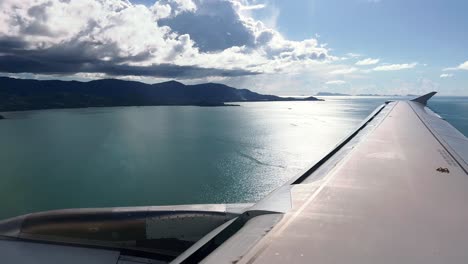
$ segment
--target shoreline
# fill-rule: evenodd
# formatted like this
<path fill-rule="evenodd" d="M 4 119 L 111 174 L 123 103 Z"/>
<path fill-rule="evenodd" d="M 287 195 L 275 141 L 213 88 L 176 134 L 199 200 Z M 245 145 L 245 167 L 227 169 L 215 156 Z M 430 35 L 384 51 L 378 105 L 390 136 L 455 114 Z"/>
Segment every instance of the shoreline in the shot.
<path fill-rule="evenodd" d="M 264 102 L 313 102 L 326 101 L 322 99 L 316 100 L 270 100 L 248 101 L 235 102 L 217 103 L 212 104 L 208 103 L 204 104 L 203 103 L 199 104 L 159 104 L 137 105 L 107 105 L 85 106 L 79 106 L 75 107 L 71 106 L 67 107 L 52 107 L 38 108 L 16 109 L 0 109 L 0 113 L 17 112 L 35 111 L 46 110 L 51 110 L 74 109 L 78 109 L 99 108 L 103 108 L 126 107 L 137 107 L 160 106 L 184 106 L 207 107 L 240 107 L 241 105 L 236 103 Z M 7 119 L 4 117 L 3 115 L 3 119 Z M 0 114 L 0 119 L 2 119 L 1 116 Z"/>

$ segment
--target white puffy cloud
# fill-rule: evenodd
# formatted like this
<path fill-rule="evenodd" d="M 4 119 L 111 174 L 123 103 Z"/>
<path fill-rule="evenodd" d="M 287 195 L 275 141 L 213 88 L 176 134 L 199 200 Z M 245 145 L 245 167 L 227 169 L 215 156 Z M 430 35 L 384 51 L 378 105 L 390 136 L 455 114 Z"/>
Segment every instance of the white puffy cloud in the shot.
<path fill-rule="evenodd" d="M 196 4 L 191 0 L 169 0 L 170 3 L 174 3 L 176 6 L 176 10 L 178 10 L 179 11 L 175 13 L 177 14 L 179 12 L 191 11 L 192 12 L 196 10 L 197 8 Z"/>
<path fill-rule="evenodd" d="M 396 71 L 406 69 L 410 69 L 414 68 L 417 64 L 415 61 L 414 63 L 396 64 L 391 64 L 378 66 L 373 69 L 375 71 Z"/>
<path fill-rule="evenodd" d="M 247 5 L 243 5 L 242 3 L 238 3 L 240 4 L 238 5 L 241 10 L 256 10 L 265 8 L 266 6 L 265 4 L 261 4 Z"/>
<path fill-rule="evenodd" d="M 344 75 L 353 73 L 358 71 L 358 69 L 354 67 L 344 67 L 334 70 L 331 71 L 330 74 L 335 75 Z"/>
<path fill-rule="evenodd" d="M 456 67 L 448 68 L 443 69 L 443 71 L 448 71 L 463 70 L 468 70 L 468 61 L 464 61 L 466 62 L 462 63 Z"/>
<path fill-rule="evenodd" d="M 200 78 L 210 76 L 227 77 L 296 70 L 305 67 L 320 67 L 335 60 L 326 47 L 313 38 L 300 41 L 286 40 L 278 31 L 247 15 L 243 11 L 264 8 L 263 4 L 251 3 L 246 0 L 159 0 L 153 6 L 135 5 L 126 0 L 84 0 L 76 1 L 54 0 L 1 0 L 0 5 L 0 72 L 71 75 L 76 74 L 99 76 L 147 76 L 173 78 Z"/>
<path fill-rule="evenodd" d="M 378 59 L 367 58 L 362 60 L 361 60 L 355 63 L 357 65 L 361 66 L 374 65 L 378 63 L 379 63 L 380 60 Z"/>
<path fill-rule="evenodd" d="M 468 61 L 465 61 L 465 62 L 459 65 L 458 68 L 458 69 L 467 70 L 468 70 Z"/>
<path fill-rule="evenodd" d="M 445 74 L 441 74 L 440 77 L 441 78 L 450 78 L 454 76 L 454 74 L 448 73 L 443 73 Z"/>
<path fill-rule="evenodd" d="M 357 53 L 348 53 L 345 55 L 351 58 L 357 58 L 362 57 L 362 55 Z"/>
<path fill-rule="evenodd" d="M 156 1 L 153 6 L 150 7 L 150 9 L 153 13 L 156 19 L 157 20 L 169 17 L 171 15 L 172 11 L 171 5 L 162 3 L 160 1 Z"/>

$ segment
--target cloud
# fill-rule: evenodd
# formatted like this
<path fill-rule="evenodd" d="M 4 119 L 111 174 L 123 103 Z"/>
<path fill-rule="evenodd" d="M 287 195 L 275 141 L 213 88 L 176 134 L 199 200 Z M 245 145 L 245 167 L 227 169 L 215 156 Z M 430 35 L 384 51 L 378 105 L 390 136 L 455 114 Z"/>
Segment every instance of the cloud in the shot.
<path fill-rule="evenodd" d="M 181 12 L 191 11 L 192 12 L 198 9 L 197 8 L 196 4 L 191 0 L 169 0 L 167 1 L 170 5 L 175 6 L 175 10 L 176 10 L 175 14 L 177 14 Z M 157 4 L 158 2 L 154 3 Z"/>
<path fill-rule="evenodd" d="M 149 76 L 165 78 L 190 78 L 248 76 L 263 73 L 287 72 L 307 67 L 322 67 L 335 59 L 326 47 L 313 38 L 297 41 L 285 39 L 278 31 L 247 15 L 250 10 L 264 8 L 264 5 L 244 0 L 159 0 L 153 6 L 135 5 L 126 0 L 112 0 L 107 1 L 93 0 L 68 1 L 60 0 L 1 0 L 0 5 L 0 71 L 10 73 L 55 74 L 72 75 L 82 73 L 109 76 Z"/>
<path fill-rule="evenodd" d="M 330 74 L 335 75 L 344 75 L 353 73 L 357 71 L 358 71 L 358 69 L 354 67 L 345 67 L 343 68 L 337 69 L 330 72 Z"/>
<path fill-rule="evenodd" d="M 465 62 L 461 64 L 456 67 L 448 68 L 443 69 L 443 71 L 448 71 L 463 70 L 468 70 L 468 61 L 465 61 Z"/>
<path fill-rule="evenodd" d="M 465 61 L 465 62 L 459 65 L 458 68 L 459 69 L 464 70 L 468 70 L 468 61 Z"/>
<path fill-rule="evenodd" d="M 325 84 L 330 85 L 341 85 L 346 84 L 346 81 L 340 80 L 331 80 L 333 81 L 329 81 L 325 82 Z"/>
<path fill-rule="evenodd" d="M 258 4 L 254 5 L 239 5 L 240 9 L 243 10 L 256 10 L 265 8 L 267 6 L 264 4 Z"/>
<path fill-rule="evenodd" d="M 443 73 L 445 74 L 441 74 L 440 77 L 441 78 L 450 78 L 454 76 L 454 74 L 448 73 Z"/>
<path fill-rule="evenodd" d="M 405 64 L 391 64 L 378 66 L 373 69 L 375 71 L 396 71 L 406 69 L 410 69 L 414 68 L 417 64 L 416 61 L 415 63 Z"/>
<path fill-rule="evenodd" d="M 160 25 L 167 26 L 179 34 L 188 34 L 194 41 L 196 46 L 203 52 L 208 52 L 221 51 L 234 46 L 241 46 L 254 47 L 256 42 L 256 36 L 252 29 L 246 26 L 241 20 L 236 10 L 231 2 L 223 1 L 204 1 L 199 4 L 196 12 L 186 12 L 182 14 L 163 19 L 158 21 Z"/>
<path fill-rule="evenodd" d="M 171 64 L 156 64 L 143 66 L 121 65 L 110 62 L 102 61 L 97 61 L 69 64 L 71 63 L 55 61 L 44 63 L 34 58 L 23 58 L 12 56 L 4 56 L 0 61 L 0 72 L 21 73 L 55 74 L 98 73 L 103 73 L 109 76 L 145 76 L 171 78 L 199 78 L 213 76 L 230 77 L 250 75 L 254 75 L 258 73 L 241 69 L 232 69 L 228 70 L 212 68 L 206 68 L 194 66 L 183 66 Z"/>
<path fill-rule="evenodd" d="M 355 63 L 356 65 L 363 66 L 370 65 L 374 65 L 378 63 L 379 63 L 380 60 L 378 59 L 366 58 L 368 59 L 361 60 Z"/>
<path fill-rule="evenodd" d="M 346 55 L 351 58 L 358 58 L 363 56 L 361 54 L 353 53 L 347 53 Z"/>

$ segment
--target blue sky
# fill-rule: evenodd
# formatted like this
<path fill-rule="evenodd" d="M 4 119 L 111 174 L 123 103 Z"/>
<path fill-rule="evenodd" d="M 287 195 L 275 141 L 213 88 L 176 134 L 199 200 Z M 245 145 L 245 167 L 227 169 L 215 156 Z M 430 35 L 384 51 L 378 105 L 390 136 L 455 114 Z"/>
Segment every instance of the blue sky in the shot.
<path fill-rule="evenodd" d="M 292 1 L 272 0 L 164 0 L 157 1 L 141 0 L 110 0 L 106 1 L 90 0 L 63 2 L 56 0 L 26 0 L 22 1 L 4 0 L 0 5 L 0 74 L 23 78 L 88 80 L 102 78 L 118 78 L 149 82 L 156 82 L 174 79 L 187 83 L 212 81 L 263 92 L 283 95 L 302 94 L 313 94 L 319 91 L 350 93 L 417 94 L 436 90 L 445 95 L 468 95 L 468 66 L 467 1 L 417 0 L 299 0 Z"/>
<path fill-rule="evenodd" d="M 392 88 L 385 83 L 390 82 L 406 82 L 417 91 L 421 86 L 434 84 L 434 88 L 443 93 L 468 95 L 468 72 L 443 72 L 443 69 L 453 67 L 468 60 L 468 34 L 467 30 L 468 22 L 468 1 L 444 0 L 304 0 L 287 1 L 273 0 L 266 2 L 268 6 L 255 14 L 260 19 L 267 21 L 273 16 L 277 16 L 275 20 L 277 30 L 290 39 L 299 40 L 319 35 L 318 39 L 322 42 L 328 44 L 335 54 L 342 56 L 352 52 L 363 56 L 359 58 L 378 58 L 381 62 L 394 63 L 400 63 L 417 62 L 421 65 L 409 71 L 400 71 L 392 73 L 374 73 L 370 78 L 372 83 L 386 88 L 374 90 L 385 93 L 387 86 L 390 93 Z M 347 87 L 327 87 L 331 90 L 346 92 L 351 88 Z M 352 81 L 356 85 L 365 85 L 366 80 L 362 81 Z M 448 78 L 439 78 L 443 74 L 453 74 Z"/>

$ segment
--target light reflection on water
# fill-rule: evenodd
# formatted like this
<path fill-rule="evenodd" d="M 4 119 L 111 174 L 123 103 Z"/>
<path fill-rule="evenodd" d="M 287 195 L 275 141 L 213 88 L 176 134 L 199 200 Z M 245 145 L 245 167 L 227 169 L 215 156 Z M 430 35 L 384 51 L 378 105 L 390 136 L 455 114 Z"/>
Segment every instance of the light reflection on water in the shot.
<path fill-rule="evenodd" d="M 357 126 L 360 122 L 378 106 L 390 98 L 327 97 L 325 102 L 276 102 L 242 103 L 240 107 L 139 107 L 72 109 L 5 113 L 9 120 L 0 121 L 0 197 L 1 203 L 0 218 L 37 211 L 62 208 L 211 203 L 254 202 L 310 166 Z M 467 105 L 465 100 L 457 108 L 442 100 L 433 102 L 437 112 L 458 111 Z M 463 122 L 468 117 L 450 113 L 455 121 L 459 119 Z"/>

